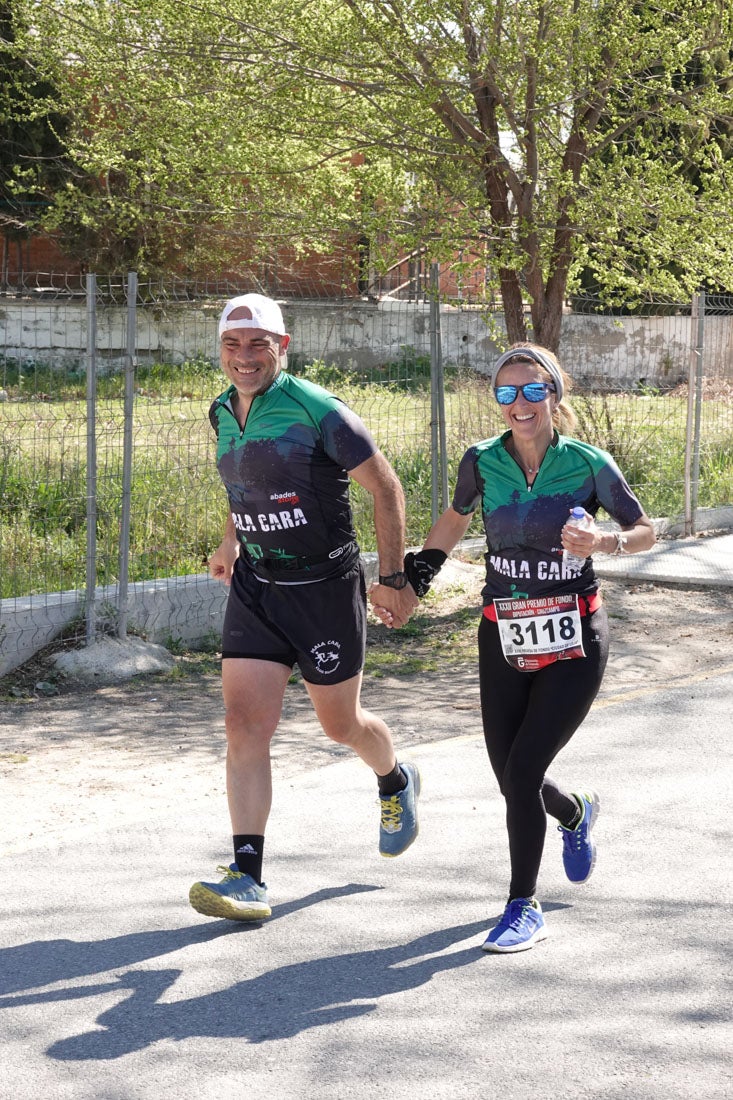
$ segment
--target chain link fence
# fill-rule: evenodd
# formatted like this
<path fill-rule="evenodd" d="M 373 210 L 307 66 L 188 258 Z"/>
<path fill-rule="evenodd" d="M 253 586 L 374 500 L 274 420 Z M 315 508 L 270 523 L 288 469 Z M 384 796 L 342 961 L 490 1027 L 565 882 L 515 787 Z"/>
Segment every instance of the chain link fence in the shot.
<path fill-rule="evenodd" d="M 131 276 L 40 279 L 0 290 L 0 676 L 64 628 L 75 638 L 135 632 L 169 643 L 217 634 L 225 592 L 206 577 L 206 560 L 219 541 L 226 515 L 226 500 L 216 470 L 207 408 L 226 383 L 217 366 L 217 320 L 224 299 L 243 290 L 241 283 L 182 293 L 177 283 L 162 288 Z M 394 295 L 345 300 L 285 299 L 283 309 L 292 340 L 289 367 L 339 394 L 363 417 L 400 476 L 407 497 L 408 544 L 420 544 L 433 519 L 449 502 L 458 463 L 467 445 L 504 430 L 490 387 L 490 365 L 506 344 L 502 315 L 486 304 L 441 294 L 440 276 L 435 268 L 404 299 Z M 650 515 L 671 531 L 694 534 L 718 508 L 733 506 L 733 305 L 730 300 L 699 297 L 689 304 L 658 303 L 633 314 L 608 314 L 594 301 L 577 302 L 564 319 L 560 358 L 575 382 L 571 400 L 579 421 L 578 436 L 613 453 Z M 374 550 L 370 500 L 354 485 L 353 502 L 362 550 Z"/>

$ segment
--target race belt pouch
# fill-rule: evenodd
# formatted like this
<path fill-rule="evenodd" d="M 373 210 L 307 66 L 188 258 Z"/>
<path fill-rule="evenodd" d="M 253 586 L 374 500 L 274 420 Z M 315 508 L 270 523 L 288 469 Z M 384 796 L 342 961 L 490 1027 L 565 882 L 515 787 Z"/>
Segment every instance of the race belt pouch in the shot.
<path fill-rule="evenodd" d="M 339 575 L 347 571 L 359 556 L 359 548 L 355 541 L 325 553 L 314 555 L 297 555 L 274 557 L 254 557 L 244 549 L 240 556 L 259 579 L 272 584 L 295 584 Z"/>

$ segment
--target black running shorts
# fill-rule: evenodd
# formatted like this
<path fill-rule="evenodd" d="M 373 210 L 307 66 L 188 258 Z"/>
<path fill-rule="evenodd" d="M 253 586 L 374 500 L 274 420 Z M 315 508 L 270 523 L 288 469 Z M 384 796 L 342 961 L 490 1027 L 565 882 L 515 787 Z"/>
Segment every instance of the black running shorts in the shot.
<path fill-rule="evenodd" d="M 305 680 L 316 685 L 341 683 L 358 674 L 363 667 L 366 641 L 366 588 L 363 569 L 358 557 L 353 566 L 343 575 L 310 583 L 275 584 L 259 579 L 245 563 L 238 559 L 235 565 L 224 620 L 222 643 L 222 658 L 246 658 L 271 661 L 292 667 L 297 663 Z"/>

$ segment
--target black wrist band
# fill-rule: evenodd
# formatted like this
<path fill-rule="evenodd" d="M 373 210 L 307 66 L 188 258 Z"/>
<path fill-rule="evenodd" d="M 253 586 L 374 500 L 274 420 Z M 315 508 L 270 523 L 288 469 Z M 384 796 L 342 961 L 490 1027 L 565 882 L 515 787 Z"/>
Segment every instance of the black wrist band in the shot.
<path fill-rule="evenodd" d="M 387 575 L 379 575 L 379 583 L 386 586 L 399 590 L 404 589 L 408 583 L 408 578 L 405 572 L 400 571 Z"/>
<path fill-rule="evenodd" d="M 437 549 L 420 550 L 418 553 L 408 552 L 404 560 L 404 567 L 409 581 L 419 598 L 427 594 L 434 578 L 440 570 L 447 557 L 446 553 Z"/>

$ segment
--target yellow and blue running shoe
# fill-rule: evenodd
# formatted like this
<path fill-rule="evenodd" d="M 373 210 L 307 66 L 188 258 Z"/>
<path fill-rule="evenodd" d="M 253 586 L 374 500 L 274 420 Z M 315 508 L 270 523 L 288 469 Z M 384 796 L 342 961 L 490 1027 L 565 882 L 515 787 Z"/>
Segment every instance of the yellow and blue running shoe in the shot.
<path fill-rule="evenodd" d="M 407 780 L 407 786 L 401 791 L 389 796 L 380 796 L 381 810 L 379 840 L 379 851 L 382 856 L 393 857 L 400 855 L 412 844 L 418 834 L 417 801 L 420 791 L 420 776 L 417 767 L 410 763 L 403 763 L 400 767 Z"/>
<path fill-rule="evenodd" d="M 257 921 L 269 918 L 271 913 L 265 884 L 259 885 L 250 875 L 240 872 L 234 863 L 228 867 L 220 865 L 217 870 L 224 873 L 224 877 L 219 883 L 195 882 L 189 890 L 189 901 L 193 908 L 204 915 L 242 921 Z"/>

